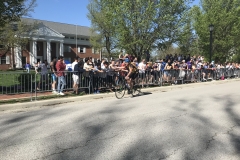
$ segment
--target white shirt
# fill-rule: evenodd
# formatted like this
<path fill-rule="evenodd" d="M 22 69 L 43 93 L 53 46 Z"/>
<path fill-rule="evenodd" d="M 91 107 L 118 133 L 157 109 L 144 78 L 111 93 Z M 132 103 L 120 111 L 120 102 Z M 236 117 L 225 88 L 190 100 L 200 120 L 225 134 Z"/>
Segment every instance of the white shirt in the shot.
<path fill-rule="evenodd" d="M 72 71 L 74 71 L 74 68 L 77 63 L 78 65 L 78 62 L 73 62 L 72 65 Z"/>
<path fill-rule="evenodd" d="M 145 73 L 146 63 L 145 65 L 142 61 L 141 64 L 140 62 L 138 66 L 139 70 L 139 73 Z"/>
<path fill-rule="evenodd" d="M 161 69 L 161 67 L 162 63 L 158 63 L 158 71 L 162 70 Z"/>
<path fill-rule="evenodd" d="M 41 74 L 44 75 L 48 73 L 47 66 L 43 63 L 41 64 L 39 64 L 39 68 L 41 68 Z"/>
<path fill-rule="evenodd" d="M 83 69 L 87 70 L 92 68 L 92 65 L 88 65 L 87 63 L 84 63 L 84 65 Z"/>
<path fill-rule="evenodd" d="M 105 69 L 105 67 L 103 63 L 101 63 L 101 69 Z"/>

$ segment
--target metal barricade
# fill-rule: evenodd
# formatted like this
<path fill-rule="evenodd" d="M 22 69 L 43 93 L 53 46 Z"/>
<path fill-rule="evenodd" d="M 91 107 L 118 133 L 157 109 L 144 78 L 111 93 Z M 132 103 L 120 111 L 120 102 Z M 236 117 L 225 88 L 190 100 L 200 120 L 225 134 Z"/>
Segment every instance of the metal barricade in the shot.
<path fill-rule="evenodd" d="M 28 73 L 15 72 L 11 73 L 12 72 L 6 73 L 8 72 L 2 72 L 4 73 L 0 73 L 0 94 L 3 95 L 11 95 L 22 94 L 31 93 L 33 92 L 33 88 L 34 74 Z M 31 95 L 31 99 L 32 101 L 32 97 Z"/>
<path fill-rule="evenodd" d="M 63 91 L 72 91 L 74 82 L 73 81 L 73 75 L 79 76 L 78 77 L 78 88 L 81 89 L 83 88 L 88 89 L 89 95 L 91 91 L 91 88 L 92 72 L 86 72 L 82 73 L 69 71 L 64 71 L 64 78 L 65 82 Z M 35 94 L 35 100 L 37 99 L 38 93 L 51 92 L 52 90 L 53 79 L 52 76 L 53 73 L 51 72 L 47 72 L 49 73 L 40 73 L 36 74 L 33 82 L 35 86 L 34 88 Z M 58 90 L 58 86 L 59 80 L 56 76 L 56 80 L 55 89 Z"/>
<path fill-rule="evenodd" d="M 173 75 L 174 77 L 174 72 L 175 71 L 171 70 L 164 69 L 163 72 L 163 83 L 173 83 L 173 78 L 174 80 Z"/>
<path fill-rule="evenodd" d="M 237 78 L 239 78 L 240 76 L 240 68 L 237 68 L 236 70 Z"/>
<path fill-rule="evenodd" d="M 184 82 L 197 82 L 197 81 L 199 78 L 195 76 L 198 76 L 198 70 L 192 69 L 191 70 L 189 69 L 187 70 L 185 70 L 186 74 L 185 77 Z"/>
<path fill-rule="evenodd" d="M 217 69 L 195 69 L 189 70 L 181 69 L 161 70 L 163 71 L 153 70 L 147 70 L 143 73 L 139 73 L 137 78 L 135 80 L 136 84 L 143 87 L 156 86 L 162 86 L 162 83 L 178 84 L 182 84 L 188 82 L 199 82 L 209 80 L 220 80 L 226 78 L 238 78 L 240 75 L 240 69 L 236 68 L 230 69 L 222 68 Z M 41 73 L 41 72 L 37 74 L 33 73 L 5 73 L 0 73 L 0 94 L 12 94 L 31 93 L 31 101 L 34 96 L 36 101 L 39 94 L 40 93 L 51 92 L 52 88 L 53 80 L 51 72 L 45 73 Z M 78 75 L 78 90 L 84 89 L 85 92 L 90 94 L 100 90 L 108 90 L 112 91 L 119 82 L 125 77 L 122 72 L 116 71 L 111 71 L 85 71 L 84 73 L 64 71 L 65 76 L 64 76 L 66 84 L 64 86 L 64 91 L 73 91 L 74 88 L 73 75 Z M 56 79 L 56 84 L 55 88 L 57 91 L 58 85 L 58 79 Z"/>

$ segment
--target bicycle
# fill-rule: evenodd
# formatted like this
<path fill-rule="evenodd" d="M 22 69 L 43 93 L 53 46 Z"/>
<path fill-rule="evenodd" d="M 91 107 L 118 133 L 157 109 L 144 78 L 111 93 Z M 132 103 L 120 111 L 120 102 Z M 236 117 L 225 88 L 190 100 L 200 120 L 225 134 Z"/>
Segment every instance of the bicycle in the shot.
<path fill-rule="evenodd" d="M 115 92 L 115 94 L 116 98 L 121 99 L 125 94 L 126 89 L 128 91 L 132 94 L 132 97 L 138 96 L 142 94 L 140 85 L 137 84 L 133 85 L 133 89 L 131 90 L 130 91 L 130 87 L 129 85 L 124 77 L 119 77 L 119 78 L 116 83 Z M 134 82 L 135 84 L 135 79 Z"/>

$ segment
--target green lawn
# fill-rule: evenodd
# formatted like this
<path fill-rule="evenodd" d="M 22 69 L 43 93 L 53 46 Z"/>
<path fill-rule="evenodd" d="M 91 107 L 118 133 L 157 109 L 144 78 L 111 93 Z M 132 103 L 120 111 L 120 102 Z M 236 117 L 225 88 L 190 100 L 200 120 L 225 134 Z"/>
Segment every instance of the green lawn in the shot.
<path fill-rule="evenodd" d="M 24 72 L 10 71 L 8 72 L 0 72 L 0 94 L 5 94 L 18 93 L 31 92 L 32 89 L 34 89 L 35 75 L 38 82 L 40 79 L 40 74 L 36 75 L 35 72 L 28 73 Z"/>
<path fill-rule="evenodd" d="M 21 84 L 25 83 L 29 83 L 31 79 L 31 74 L 32 76 L 33 81 L 35 78 L 35 73 L 33 72 L 28 73 L 19 71 L 0 71 L 0 86 L 8 87 Z"/>

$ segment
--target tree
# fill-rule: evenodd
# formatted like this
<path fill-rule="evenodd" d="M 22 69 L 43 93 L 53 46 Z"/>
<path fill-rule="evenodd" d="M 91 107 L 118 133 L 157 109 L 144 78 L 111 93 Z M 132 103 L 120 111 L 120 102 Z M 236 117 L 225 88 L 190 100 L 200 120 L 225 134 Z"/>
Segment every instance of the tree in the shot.
<path fill-rule="evenodd" d="M 15 22 L 20 21 L 21 17 L 25 16 L 29 16 L 29 13 L 33 11 L 33 10 L 36 6 L 36 0 L 4 0 L 0 2 L 0 14 L 1 12 L 0 19 L 0 28 L 4 27 L 5 25 L 10 23 L 11 22 Z"/>
<path fill-rule="evenodd" d="M 13 57 L 13 52 L 14 48 L 19 47 L 23 50 L 25 49 L 26 45 L 28 42 L 29 38 L 34 31 L 36 29 L 37 25 L 36 23 L 32 24 L 29 24 L 23 21 L 21 21 L 21 17 L 24 16 L 30 16 L 30 11 L 31 13 L 36 5 L 36 0 L 10 0 L 6 1 L 0 2 L 1 17 L 0 22 L 0 44 L 4 46 L 5 54 L 10 51 L 11 55 L 11 60 L 12 68 L 14 68 Z"/>
<path fill-rule="evenodd" d="M 199 45 L 203 51 L 203 53 L 208 59 L 209 55 L 209 30 L 208 26 L 212 24 L 214 25 L 213 38 L 214 39 L 213 44 L 213 60 L 221 62 L 225 62 L 230 57 L 234 54 L 238 53 L 239 49 L 240 41 L 239 39 L 240 35 L 240 1 L 238 0 L 202 0 L 201 6 L 194 6 L 191 13 L 192 13 L 194 28 L 199 38 Z"/>
<path fill-rule="evenodd" d="M 170 46 L 165 49 L 159 50 L 158 51 L 155 57 L 157 58 L 155 59 L 165 59 L 166 56 L 170 54 L 175 55 L 176 54 L 180 54 L 182 52 L 180 48 L 173 45 Z"/>
<path fill-rule="evenodd" d="M 106 49 L 108 58 L 112 57 L 112 53 L 117 47 L 115 35 L 115 27 L 112 23 L 111 19 L 108 18 L 112 16 L 110 14 L 109 16 L 108 8 L 105 6 L 104 8 L 103 6 L 99 0 L 90 0 L 88 7 L 89 12 L 88 17 L 91 20 L 92 24 L 92 34 L 90 40 L 92 46 L 98 50 L 102 50 L 101 51 Z"/>
<path fill-rule="evenodd" d="M 177 36 L 180 31 L 178 28 L 183 25 L 181 18 L 183 13 L 189 9 L 188 0 L 178 0 L 174 1 L 166 0 L 101 0 L 91 0 L 89 6 L 96 6 L 88 11 L 91 13 L 93 9 L 93 11 L 104 18 L 98 20 L 91 18 L 90 19 L 93 25 L 100 34 L 105 33 L 102 31 L 108 31 L 112 34 L 107 35 L 114 40 L 117 47 L 124 50 L 129 53 L 139 58 L 142 58 L 144 52 L 152 49 L 153 48 L 163 48 L 167 44 L 171 44 L 176 41 Z"/>

